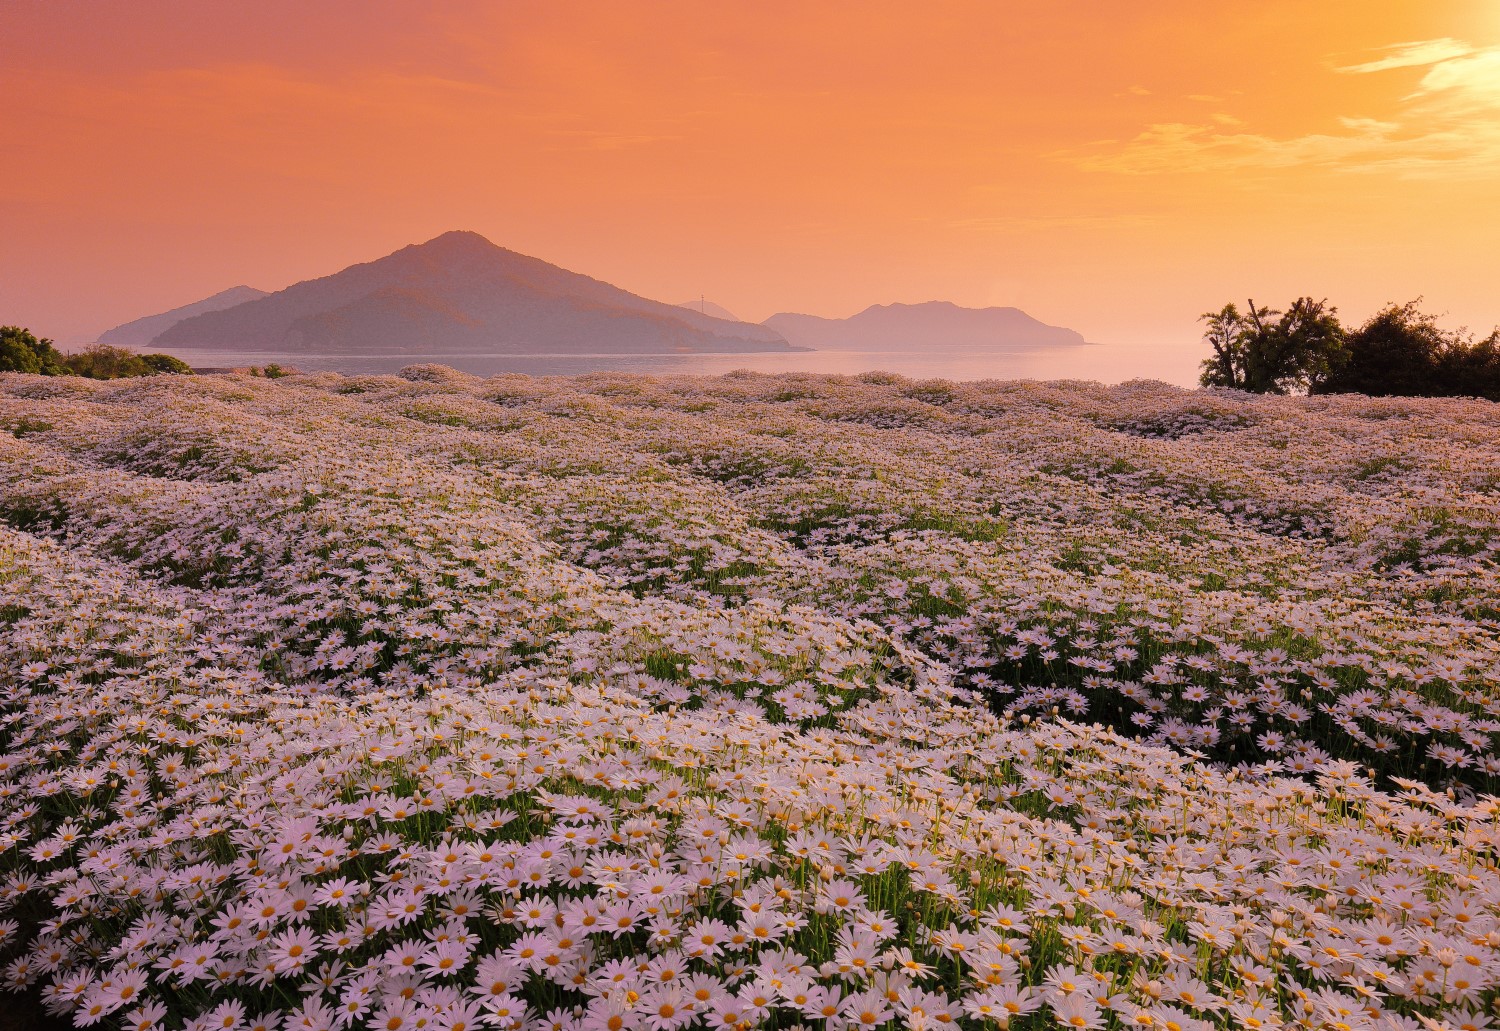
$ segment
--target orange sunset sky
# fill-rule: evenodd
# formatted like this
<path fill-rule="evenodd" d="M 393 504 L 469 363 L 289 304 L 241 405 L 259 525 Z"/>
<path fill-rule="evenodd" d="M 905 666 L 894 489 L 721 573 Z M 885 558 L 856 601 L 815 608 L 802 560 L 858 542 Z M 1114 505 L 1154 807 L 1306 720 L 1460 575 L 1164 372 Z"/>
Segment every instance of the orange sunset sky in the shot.
<path fill-rule="evenodd" d="M 114 325 L 243 283 L 271 290 L 458 228 L 664 301 L 705 296 L 754 321 L 784 309 L 841 317 L 876 302 L 948 299 L 967 305 L 1011 304 L 1105 344 L 1200 357 L 1198 313 L 1248 295 L 1280 306 L 1301 292 L 1328 297 L 1356 322 L 1383 303 L 1421 296 L 1451 324 L 1486 331 L 1500 321 L 1500 0 L 1023 0 L 982 3 L 442 3 L 9 0 L 0 7 L 0 125 L 8 150 L 0 185 L 0 322 L 21 324 L 70 345 Z"/>

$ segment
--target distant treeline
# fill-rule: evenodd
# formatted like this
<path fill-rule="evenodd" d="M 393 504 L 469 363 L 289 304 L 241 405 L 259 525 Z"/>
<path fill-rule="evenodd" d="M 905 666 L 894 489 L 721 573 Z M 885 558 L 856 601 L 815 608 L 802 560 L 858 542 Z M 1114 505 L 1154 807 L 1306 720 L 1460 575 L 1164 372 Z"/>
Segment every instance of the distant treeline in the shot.
<path fill-rule="evenodd" d="M 1466 396 L 1500 400 L 1500 329 L 1479 340 L 1465 331 L 1445 331 L 1436 324 L 1436 317 L 1419 310 L 1420 301 L 1385 307 L 1357 329 L 1345 328 L 1328 302 L 1302 296 L 1283 312 L 1256 306 L 1252 300 L 1244 312 L 1232 303 L 1202 316 L 1208 327 L 1204 337 L 1215 353 L 1202 363 L 1201 385 L 1280 394 L 1304 391 L 1315 394 L 1350 393 L 1396 396 Z"/>
<path fill-rule="evenodd" d="M 111 379 L 158 374 L 190 374 L 193 370 L 178 358 L 164 354 L 138 354 L 128 349 L 101 344 L 96 344 L 79 353 L 67 354 L 58 351 L 51 340 L 37 337 L 27 329 L 15 326 L 0 327 L 0 372 L 17 372 L 47 375 L 76 375 L 96 379 Z"/>

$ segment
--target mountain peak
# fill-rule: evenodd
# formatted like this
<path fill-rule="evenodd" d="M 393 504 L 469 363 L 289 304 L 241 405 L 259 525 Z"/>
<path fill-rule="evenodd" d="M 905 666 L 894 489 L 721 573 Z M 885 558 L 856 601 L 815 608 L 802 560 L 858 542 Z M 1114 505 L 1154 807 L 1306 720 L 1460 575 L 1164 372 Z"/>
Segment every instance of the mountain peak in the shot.
<path fill-rule="evenodd" d="M 646 299 L 609 284 L 496 245 L 475 231 L 455 230 L 321 278 L 298 283 L 251 304 L 182 320 L 155 338 L 156 346 L 237 350 L 285 350 L 321 353 L 674 353 L 788 350 L 792 348 L 774 331 L 763 326 L 725 320 Z"/>
<path fill-rule="evenodd" d="M 496 249 L 500 248 L 478 232 L 470 230 L 450 230 L 420 244 L 411 245 L 420 248 L 454 245 L 454 244 L 471 245 L 480 244 Z"/>
<path fill-rule="evenodd" d="M 493 256 L 513 253 L 496 244 L 477 232 L 466 230 L 450 230 L 424 242 L 408 245 L 379 260 L 395 259 L 407 255 L 416 255 L 440 260 L 465 259 L 480 256 Z"/>

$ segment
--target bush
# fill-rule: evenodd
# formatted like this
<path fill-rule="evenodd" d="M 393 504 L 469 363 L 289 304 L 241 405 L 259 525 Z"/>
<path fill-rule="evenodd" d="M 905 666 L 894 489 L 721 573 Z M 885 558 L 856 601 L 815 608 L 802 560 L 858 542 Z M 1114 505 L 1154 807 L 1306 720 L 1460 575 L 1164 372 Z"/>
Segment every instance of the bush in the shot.
<path fill-rule="evenodd" d="M 74 373 L 96 379 L 111 379 L 150 375 L 161 373 L 174 374 L 192 374 L 192 368 L 175 357 L 164 354 L 139 355 L 127 349 L 96 343 L 85 351 L 67 357 L 66 364 Z"/>
<path fill-rule="evenodd" d="M 90 378 L 103 380 L 148 375 L 153 371 L 136 353 L 127 349 L 96 343 L 84 351 L 67 356 L 64 360 L 67 367 L 75 373 Z"/>
<path fill-rule="evenodd" d="M 165 354 L 148 354 L 139 356 L 141 361 L 152 373 L 161 373 L 187 375 L 192 374 L 193 370 L 188 364 L 173 356 Z"/>
<path fill-rule="evenodd" d="M 77 375 L 95 379 L 110 379 L 159 374 L 192 374 L 192 368 L 176 357 L 165 354 L 139 355 L 127 349 L 96 343 L 87 350 L 67 356 L 58 351 L 51 340 L 38 338 L 27 329 L 15 326 L 0 327 L 0 372 L 15 372 L 48 375 Z"/>

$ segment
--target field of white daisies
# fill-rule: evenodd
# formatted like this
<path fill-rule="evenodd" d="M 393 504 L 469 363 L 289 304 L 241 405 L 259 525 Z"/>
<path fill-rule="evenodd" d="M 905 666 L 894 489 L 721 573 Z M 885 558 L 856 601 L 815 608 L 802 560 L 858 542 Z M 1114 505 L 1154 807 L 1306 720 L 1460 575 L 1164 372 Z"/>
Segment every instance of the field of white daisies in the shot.
<path fill-rule="evenodd" d="M 380 1031 L 971 1028 L 1482 1029 L 1500 1016 L 1500 405 L 1466 400 L 1255 398 L 1160 385 L 917 382 L 893 376 L 475 378 L 426 365 L 389 377 L 156 377 L 118 381 L 0 375 L 0 969 L 0 1007 L 85 1028 Z"/>

